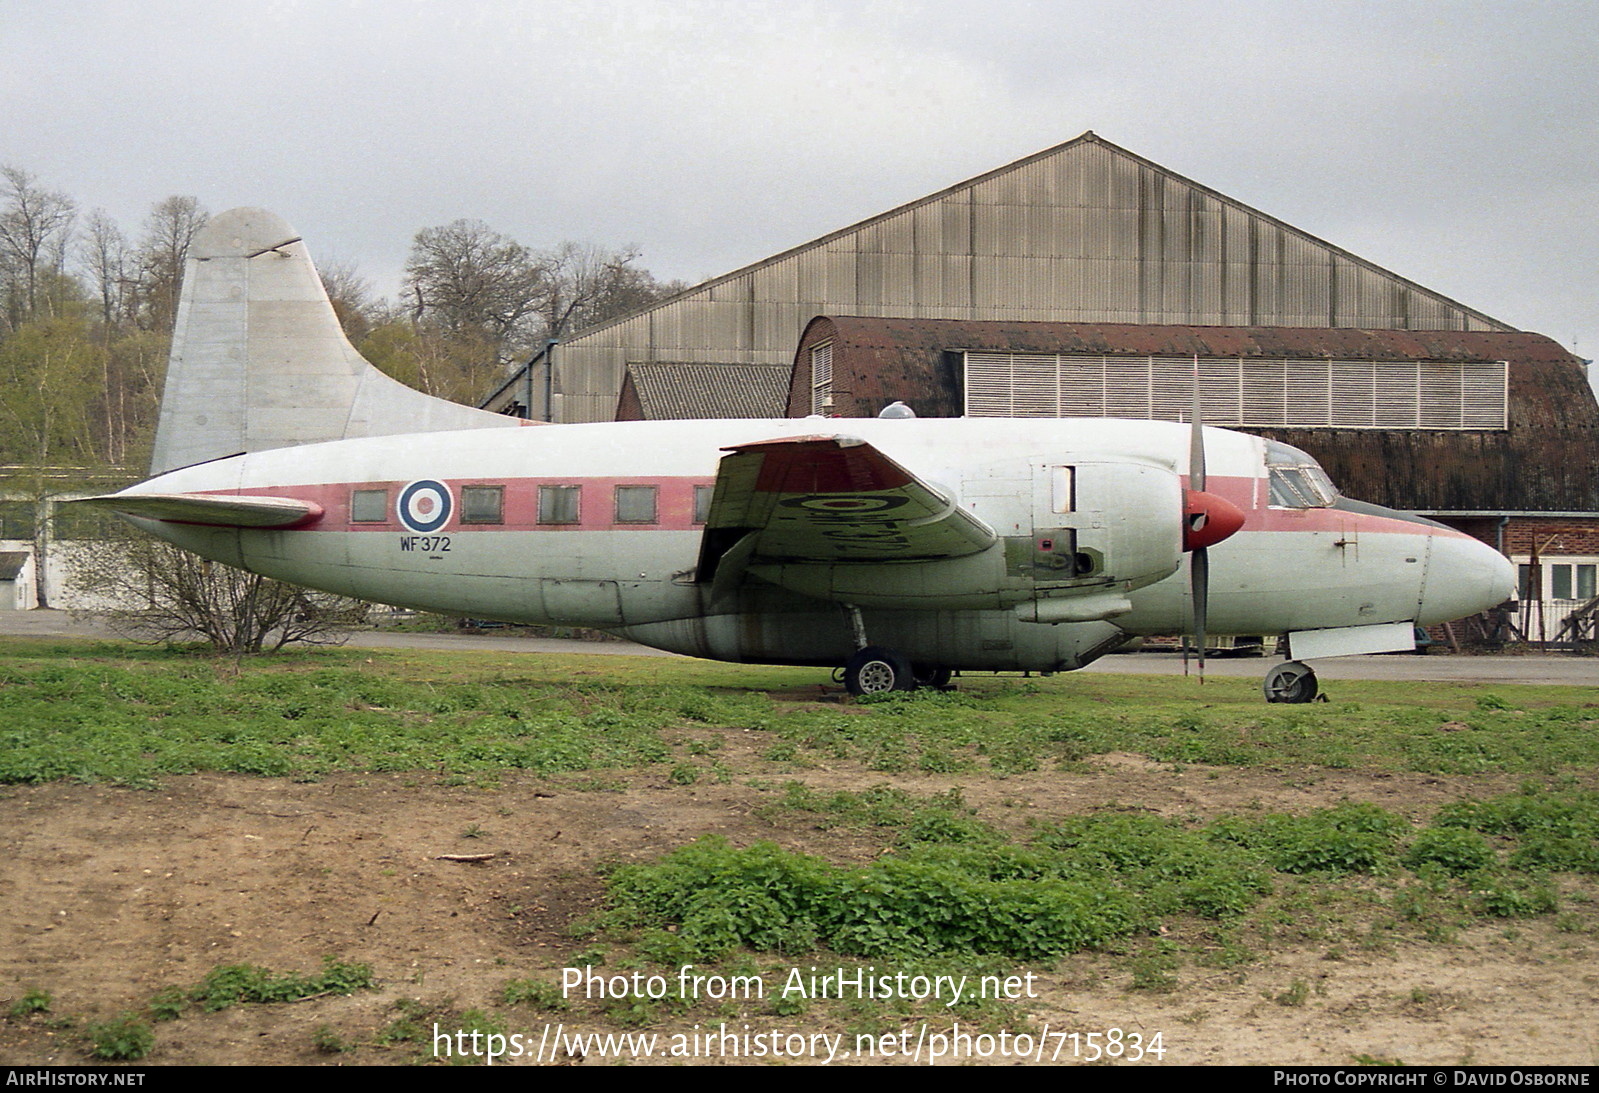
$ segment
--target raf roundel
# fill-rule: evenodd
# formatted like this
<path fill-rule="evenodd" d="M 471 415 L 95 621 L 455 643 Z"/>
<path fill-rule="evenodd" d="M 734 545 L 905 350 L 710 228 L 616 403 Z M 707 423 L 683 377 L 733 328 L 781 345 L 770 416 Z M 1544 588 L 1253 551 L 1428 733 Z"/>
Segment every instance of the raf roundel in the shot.
<path fill-rule="evenodd" d="M 408 485 L 400 492 L 397 509 L 400 520 L 410 530 L 419 533 L 431 533 L 437 531 L 448 523 L 453 510 L 452 497 L 448 487 L 434 480 L 419 480 Z"/>

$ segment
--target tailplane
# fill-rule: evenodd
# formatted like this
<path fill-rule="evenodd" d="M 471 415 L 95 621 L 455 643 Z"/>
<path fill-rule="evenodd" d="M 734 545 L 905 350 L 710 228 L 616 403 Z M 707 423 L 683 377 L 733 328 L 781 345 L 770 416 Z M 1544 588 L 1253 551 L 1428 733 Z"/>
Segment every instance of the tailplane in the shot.
<path fill-rule="evenodd" d="M 243 453 L 346 438 L 520 425 L 522 421 L 425 395 L 386 376 L 361 357 L 344 335 L 304 245 L 285 221 L 261 209 L 241 208 L 216 215 L 195 239 L 188 260 L 152 458 L 151 475 L 204 461 Z"/>

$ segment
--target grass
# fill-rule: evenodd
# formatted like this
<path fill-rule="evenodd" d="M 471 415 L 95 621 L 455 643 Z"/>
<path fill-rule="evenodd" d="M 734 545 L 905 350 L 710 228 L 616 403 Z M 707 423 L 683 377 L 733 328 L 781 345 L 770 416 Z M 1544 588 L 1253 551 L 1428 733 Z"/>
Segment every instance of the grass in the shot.
<path fill-rule="evenodd" d="M 109 643 L 0 639 L 0 782 L 70 780 L 152 787 L 173 774 L 212 770 L 313 780 L 336 771 L 416 771 L 450 784 L 479 785 L 506 770 L 572 776 L 570 789 L 622 790 L 641 769 L 651 785 L 692 795 L 733 779 L 763 787 L 758 816 L 786 835 L 786 846 L 703 841 L 608 872 L 609 905 L 561 960 L 611 969 L 758 976 L 774 990 L 750 1005 L 674 992 L 658 999 L 570 1000 L 543 977 L 501 980 L 479 1009 L 439 1002 L 402 1004 L 376 1028 L 317 1025 L 311 1044 L 323 1053 L 422 1051 L 433 1019 L 487 1031 L 548 1014 L 625 1029 L 670 1022 L 792 1018 L 861 1032 L 888 1033 L 921 1016 L 998 1028 L 1025 1025 L 1025 999 L 871 1000 L 777 989 L 795 965 L 1006 977 L 1085 953 L 1119 989 L 1163 995 L 1213 975 L 1249 976 L 1287 948 L 1340 956 L 1403 942 L 1446 944 L 1472 928 L 1599 933 L 1598 688 L 1339 683 L 1336 702 L 1285 709 L 1262 704 L 1254 681 L 1089 675 L 965 678 L 958 691 L 886 696 L 874 702 L 821 701 L 827 672 L 655 658 L 317 650 L 243 662 Z M 1085 769 L 1106 753 L 1132 753 L 1177 772 L 1235 767 L 1280 771 L 1283 783 L 1309 787 L 1339 770 L 1456 776 L 1461 799 L 1426 818 L 1356 801 L 1292 812 L 1247 807 L 1226 815 L 1161 816 L 1122 806 L 1041 818 L 1027 806 L 1025 774 Z M 372 986 L 371 969 L 331 962 L 320 973 L 281 975 L 245 964 L 216 968 L 196 986 L 158 991 L 143 1014 L 90 1027 L 91 1051 L 148 1052 L 146 1022 Z M 974 807 L 994 794 L 913 791 L 899 774 L 1012 783 L 1009 806 Z M 878 772 L 882 783 L 853 791 L 819 790 L 796 776 L 834 766 Z M 1318 1006 L 1309 978 L 1261 983 L 1282 1007 Z M 48 1009 L 50 995 L 36 987 L 11 1007 L 13 1024 Z M 850 849 L 843 861 L 807 851 L 813 842 Z M 450 829 L 466 841 L 490 835 L 476 823 Z"/>
<path fill-rule="evenodd" d="M 1599 688 L 1500 686 L 1488 702 L 1468 685 L 1340 682 L 1340 702 L 1282 709 L 1262 704 L 1252 680 L 1212 679 L 1201 692 L 1187 679 L 1078 674 L 1046 679 L 972 677 L 957 691 L 888 696 L 871 704 L 826 704 L 783 696 L 819 692 L 825 671 L 737 666 L 678 659 L 312 650 L 243 663 L 112 643 L 0 639 L 0 684 L 9 714 L 0 732 L 0 782 L 92 781 L 151 786 L 167 775 L 210 770 L 311 779 L 336 771 L 433 770 L 462 777 L 518 768 L 541 774 L 661 765 L 674 785 L 731 777 L 724 761 L 701 765 L 712 748 L 702 739 L 684 747 L 674 733 L 735 728 L 763 733 L 772 762 L 854 761 L 877 771 L 1009 775 L 1065 767 L 1107 752 L 1131 752 L 1162 763 L 1242 766 L 1273 764 L 1450 774 L 1551 774 L 1590 767 L 1599 719 Z"/>
<path fill-rule="evenodd" d="M 1027 839 L 1014 840 L 961 806 L 958 793 L 920 799 L 890 787 L 821 796 L 791 785 L 774 807 L 802 813 L 817 811 L 864 830 L 885 829 L 883 853 L 867 865 L 840 865 L 764 842 L 741 848 L 711 836 L 651 862 L 620 867 L 610 875 L 614 927 L 639 926 L 638 949 L 656 963 L 716 961 L 738 948 L 778 952 L 814 949 L 880 959 L 980 953 L 1033 962 L 1165 932 L 1171 920 L 1225 922 L 1249 918 L 1257 934 L 1270 935 L 1274 920 L 1312 941 L 1347 935 L 1340 914 L 1436 937 L 1483 920 L 1546 916 L 1561 908 L 1552 873 L 1587 873 L 1585 860 L 1555 868 L 1525 854 L 1527 835 L 1504 835 L 1499 847 L 1454 826 L 1461 812 L 1446 810 L 1435 826 L 1415 827 L 1401 816 L 1367 803 L 1347 803 L 1301 815 L 1270 813 L 1219 816 L 1208 823 L 1101 811 L 1037 826 Z M 1531 788 L 1478 802 L 1482 813 L 1513 812 L 1530 798 L 1574 828 L 1599 821 L 1599 794 Z M 1135 986 L 1166 980 L 1170 960 L 1146 960 Z"/>

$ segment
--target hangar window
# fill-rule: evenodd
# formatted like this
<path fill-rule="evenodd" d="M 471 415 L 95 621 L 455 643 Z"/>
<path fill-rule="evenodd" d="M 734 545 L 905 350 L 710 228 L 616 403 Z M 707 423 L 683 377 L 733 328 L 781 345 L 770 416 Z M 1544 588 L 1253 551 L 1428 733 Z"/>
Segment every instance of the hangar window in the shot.
<path fill-rule="evenodd" d="M 711 485 L 695 485 L 694 490 L 694 502 L 693 523 L 702 525 L 708 522 L 709 513 L 715 487 Z"/>
<path fill-rule="evenodd" d="M 832 389 L 833 375 L 833 343 L 829 341 L 812 347 L 810 356 L 812 397 L 811 402 L 811 414 L 827 415 L 831 414 L 834 406 Z"/>
<path fill-rule="evenodd" d="M 352 492 L 350 508 L 350 519 L 352 523 L 382 523 L 388 521 L 388 490 L 356 490 Z"/>
<path fill-rule="evenodd" d="M 579 522 L 580 510 L 581 486 L 540 485 L 539 489 L 538 518 L 539 524 L 575 524 Z"/>
<path fill-rule="evenodd" d="M 466 486 L 461 489 L 462 524 L 502 524 L 504 520 L 504 486 Z"/>
<path fill-rule="evenodd" d="M 650 485 L 644 486 L 618 486 L 615 490 L 615 521 L 619 523 L 642 524 L 653 524 L 657 522 L 657 487 Z"/>

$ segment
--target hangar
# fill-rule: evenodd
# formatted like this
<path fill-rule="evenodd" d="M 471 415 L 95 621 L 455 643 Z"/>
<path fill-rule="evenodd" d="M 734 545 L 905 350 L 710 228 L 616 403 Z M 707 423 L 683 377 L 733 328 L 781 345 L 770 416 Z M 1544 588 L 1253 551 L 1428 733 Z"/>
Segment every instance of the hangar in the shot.
<path fill-rule="evenodd" d="M 741 414 L 755 401 L 769 415 L 862 415 L 901 398 L 926 415 L 1176 417 L 1184 412 L 1197 357 L 1208 420 L 1278 437 L 1317 456 L 1350 495 L 1432 515 L 1494 544 L 1523 565 L 1521 633 L 1555 639 L 1570 617 L 1592 639 L 1599 563 L 1599 409 L 1580 362 L 1546 337 L 1525 333 L 1090 133 L 717 278 L 628 317 L 581 333 L 529 362 L 485 403 L 489 408 L 556 420 L 721 416 L 735 389 Z M 748 368 L 791 367 L 786 401 L 744 373 Z"/>
<path fill-rule="evenodd" d="M 1509 330 L 1513 328 L 1089 133 L 727 274 L 626 317 L 584 331 L 530 360 L 483 403 L 488 408 L 542 419 L 574 422 L 612 420 L 627 366 L 632 361 L 788 365 L 805 323 L 818 314 L 950 319 L 1402 329 Z"/>

